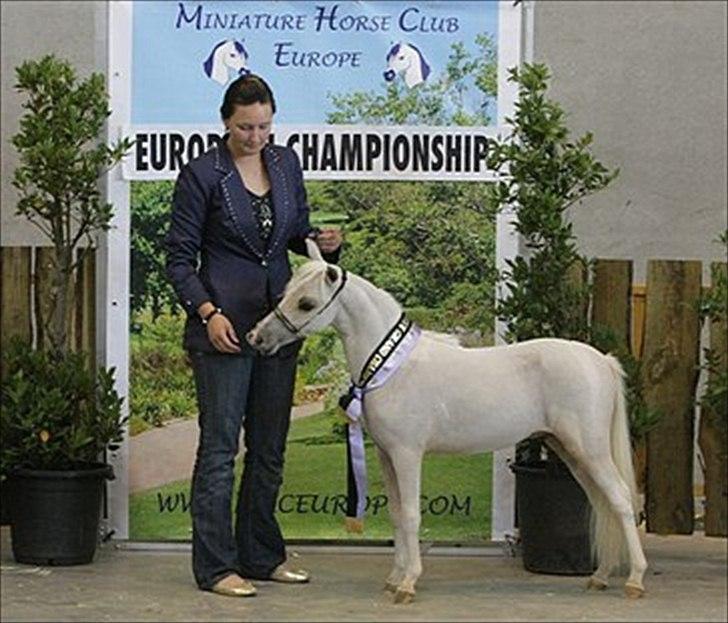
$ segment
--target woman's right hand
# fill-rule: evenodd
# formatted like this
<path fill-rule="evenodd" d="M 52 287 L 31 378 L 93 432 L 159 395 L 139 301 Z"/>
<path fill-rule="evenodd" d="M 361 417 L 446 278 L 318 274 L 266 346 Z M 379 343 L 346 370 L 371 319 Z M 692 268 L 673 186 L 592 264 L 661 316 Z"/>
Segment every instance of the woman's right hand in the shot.
<path fill-rule="evenodd" d="M 232 324 L 222 313 L 216 313 L 206 324 L 208 337 L 215 348 L 220 352 L 233 354 L 241 352 L 240 343 Z"/>

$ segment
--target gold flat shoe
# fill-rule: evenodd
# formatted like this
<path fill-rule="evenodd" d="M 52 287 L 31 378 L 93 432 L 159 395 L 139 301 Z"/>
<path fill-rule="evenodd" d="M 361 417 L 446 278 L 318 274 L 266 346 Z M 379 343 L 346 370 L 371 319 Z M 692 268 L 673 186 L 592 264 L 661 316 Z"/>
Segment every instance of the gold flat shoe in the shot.
<path fill-rule="evenodd" d="M 233 597 L 250 597 L 256 595 L 257 590 L 253 584 L 248 580 L 238 577 L 230 580 L 231 576 L 227 576 L 216 583 L 211 589 L 212 593 Z"/>
<path fill-rule="evenodd" d="M 289 569 L 283 565 L 279 565 L 271 574 L 268 579 L 274 581 L 284 583 L 307 583 L 310 579 L 310 574 L 308 571 L 299 569 L 295 570 Z"/>

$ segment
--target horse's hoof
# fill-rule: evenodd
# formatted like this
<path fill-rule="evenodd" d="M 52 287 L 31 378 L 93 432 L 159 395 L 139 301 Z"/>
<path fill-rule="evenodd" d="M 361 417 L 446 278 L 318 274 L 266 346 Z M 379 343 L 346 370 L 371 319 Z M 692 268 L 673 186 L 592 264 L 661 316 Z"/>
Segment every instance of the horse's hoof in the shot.
<path fill-rule="evenodd" d="M 633 584 L 626 583 L 624 588 L 625 592 L 625 596 L 630 599 L 637 599 L 641 598 L 644 594 L 645 590 L 642 586 Z"/>
<path fill-rule="evenodd" d="M 384 591 L 390 593 L 395 593 L 397 589 L 397 585 L 394 583 L 387 581 L 384 586 Z"/>
<path fill-rule="evenodd" d="M 604 590 L 608 587 L 608 583 L 601 579 L 594 576 L 591 576 L 587 582 L 586 589 L 589 590 L 600 590 L 598 591 Z"/>
<path fill-rule="evenodd" d="M 394 604 L 407 604 L 411 603 L 414 599 L 415 592 L 402 590 L 397 588 L 394 595 Z"/>

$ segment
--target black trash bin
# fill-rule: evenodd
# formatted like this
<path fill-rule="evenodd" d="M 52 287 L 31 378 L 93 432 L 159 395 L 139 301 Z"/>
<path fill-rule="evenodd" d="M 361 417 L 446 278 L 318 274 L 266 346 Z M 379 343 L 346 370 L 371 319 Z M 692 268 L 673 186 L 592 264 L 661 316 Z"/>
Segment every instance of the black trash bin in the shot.
<path fill-rule="evenodd" d="M 87 469 L 60 471 L 17 469 L 12 475 L 13 514 L 11 520 L 11 539 L 14 558 L 17 562 L 38 565 L 67 565 L 86 564 L 92 562 L 98 541 L 102 498 L 105 480 L 114 476 L 110 465 L 99 465 Z"/>
<path fill-rule="evenodd" d="M 517 517 L 524 567 L 529 571 L 538 573 L 568 575 L 589 575 L 596 569 L 591 553 L 590 518 L 591 506 L 584 491 L 563 463 L 551 461 L 536 461 L 526 464 L 511 464 L 510 468 L 516 474 L 516 493 Z"/>

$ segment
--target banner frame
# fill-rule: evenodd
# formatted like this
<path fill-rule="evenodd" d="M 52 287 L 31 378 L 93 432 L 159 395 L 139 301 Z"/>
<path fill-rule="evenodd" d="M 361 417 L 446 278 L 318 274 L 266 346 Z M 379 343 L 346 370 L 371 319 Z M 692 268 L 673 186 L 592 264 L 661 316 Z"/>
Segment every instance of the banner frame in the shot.
<path fill-rule="evenodd" d="M 97 254 L 97 340 L 97 364 L 116 369 L 116 389 L 123 398 L 122 414 L 125 418 L 129 412 L 129 355 L 130 233 L 130 183 L 122 177 L 122 166 L 117 166 L 107 174 L 104 181 L 105 199 L 115 207 L 111 230 L 100 236 Z M 115 0 L 107 3 L 107 85 L 112 113 L 107 122 L 107 139 L 110 143 L 119 138 L 122 129 L 130 126 L 131 112 L 133 0 Z M 517 88 L 507 80 L 507 69 L 522 63 L 525 50 L 532 55 L 532 1 L 498 0 L 498 126 L 505 125 L 504 118 L 513 114 L 517 97 Z M 106 457 L 114 468 L 115 479 L 108 484 L 105 514 L 106 537 L 121 540 L 129 540 L 129 440 L 127 434 L 118 450 Z M 515 480 L 507 465 L 514 451 L 507 449 L 493 453 L 493 484 L 491 541 L 503 541 L 513 532 Z M 518 236 L 514 228 L 514 214 L 502 213 L 496 219 L 496 262 L 499 269 L 505 267 L 506 260 L 516 257 L 520 251 Z M 496 343 L 502 343 L 503 326 L 496 321 Z"/>

